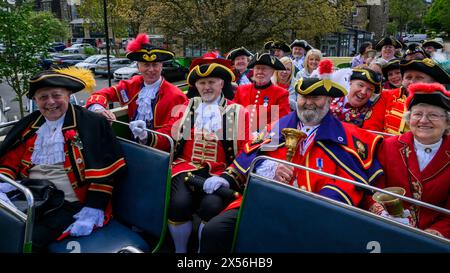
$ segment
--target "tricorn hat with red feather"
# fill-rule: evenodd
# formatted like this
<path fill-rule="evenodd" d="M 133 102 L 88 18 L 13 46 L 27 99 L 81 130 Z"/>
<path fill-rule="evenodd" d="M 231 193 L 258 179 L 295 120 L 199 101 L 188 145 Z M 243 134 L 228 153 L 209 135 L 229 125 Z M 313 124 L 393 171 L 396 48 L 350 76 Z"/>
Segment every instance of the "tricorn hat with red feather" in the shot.
<path fill-rule="evenodd" d="M 448 112 L 450 109 L 450 92 L 446 90 L 442 84 L 436 83 L 416 83 L 408 86 L 409 95 L 406 102 L 407 107 L 409 110 L 413 106 L 420 103 L 424 103 L 437 106 L 442 108 Z"/>
<path fill-rule="evenodd" d="M 337 97 L 341 97 L 346 96 L 348 92 L 347 92 L 346 88 L 335 80 L 333 80 L 333 64 L 331 60 L 327 59 L 323 59 L 323 60 L 319 62 L 318 71 L 319 72 L 318 77 L 313 77 L 304 79 L 300 78 L 297 82 L 295 86 L 296 92 L 304 96 L 320 96 Z"/>
<path fill-rule="evenodd" d="M 130 60 L 142 62 L 161 62 L 172 59 L 175 54 L 167 49 L 156 47 L 150 44 L 148 36 L 144 33 L 140 33 L 137 37 L 128 44 L 127 49 L 127 53 L 126 55 Z"/>

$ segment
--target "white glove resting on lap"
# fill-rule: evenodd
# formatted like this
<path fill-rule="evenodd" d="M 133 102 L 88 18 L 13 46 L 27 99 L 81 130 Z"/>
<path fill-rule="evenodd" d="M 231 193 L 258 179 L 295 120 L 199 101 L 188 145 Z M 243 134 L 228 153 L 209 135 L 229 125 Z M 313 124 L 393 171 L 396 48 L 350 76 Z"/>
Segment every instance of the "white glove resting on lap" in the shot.
<path fill-rule="evenodd" d="M 88 207 L 83 207 L 80 212 L 79 212 L 73 216 L 77 220 L 66 229 L 66 231 L 70 231 L 70 236 L 84 236 L 89 235 L 92 231 L 94 227 L 102 227 L 104 220 L 104 210 L 96 209 Z"/>
<path fill-rule="evenodd" d="M 203 185 L 203 191 L 208 194 L 212 194 L 215 191 L 221 187 L 229 188 L 230 186 L 227 180 L 219 176 L 212 176 L 205 180 L 205 181 Z"/>

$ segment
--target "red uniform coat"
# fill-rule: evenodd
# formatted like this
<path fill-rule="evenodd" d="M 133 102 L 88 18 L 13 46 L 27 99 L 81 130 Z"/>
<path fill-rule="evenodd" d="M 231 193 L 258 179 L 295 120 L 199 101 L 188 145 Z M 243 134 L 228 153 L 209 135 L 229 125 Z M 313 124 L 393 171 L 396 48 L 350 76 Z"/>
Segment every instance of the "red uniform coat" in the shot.
<path fill-rule="evenodd" d="M 176 116 L 171 119 L 167 125 L 157 130 L 158 132 L 166 134 L 175 139 L 176 147 L 176 152 L 175 159 L 173 163 L 172 176 L 185 172 L 201 169 L 208 166 L 210 174 L 220 175 L 225 169 L 234 159 L 237 154 L 242 150 L 245 143 L 249 141 L 248 118 L 248 114 L 243 107 L 228 100 L 223 97 L 219 103 L 223 115 L 222 130 L 216 133 L 217 139 L 210 141 L 206 144 L 201 141 L 195 141 L 194 132 L 194 117 L 195 109 L 201 104 L 201 97 L 196 97 L 189 100 Z M 165 150 L 169 150 L 169 143 L 165 137 L 151 135 L 148 140 L 150 146 Z M 188 134 L 183 132 L 191 128 Z"/>
<path fill-rule="evenodd" d="M 71 184 L 79 200 L 90 207 L 105 210 L 109 202 L 113 189 L 114 176 L 125 167 L 125 160 L 109 124 L 104 118 L 81 107 L 69 105 L 62 130 L 65 138 L 64 150 L 65 154 L 64 168 Z M 0 172 L 14 180 L 28 178 L 30 169 L 34 166 L 31 161 L 35 141 L 37 137 L 36 132 L 45 121 L 44 117 L 37 111 L 22 119 L 11 131 L 0 148 Z M 92 131 L 92 127 L 97 129 Z"/>
<path fill-rule="evenodd" d="M 99 104 L 106 108 L 109 102 L 119 102 L 121 106 L 128 105 L 128 114 L 130 122 L 133 119 L 137 110 L 137 105 L 136 103 L 138 95 L 142 88 L 144 83 L 142 75 L 138 75 L 129 80 L 121 80 L 118 85 L 107 88 L 104 88 L 93 93 L 88 99 L 86 104 L 86 108 L 93 104 Z M 153 129 L 157 129 L 167 124 L 172 116 L 172 110 L 175 106 L 184 104 L 187 100 L 186 95 L 177 87 L 163 79 L 162 80 L 157 96 L 156 106 L 153 109 Z"/>
<path fill-rule="evenodd" d="M 413 133 L 409 132 L 402 135 L 388 138 L 383 141 L 378 153 L 380 162 L 384 170 L 384 176 L 374 185 L 381 188 L 396 186 L 403 187 L 406 191 L 405 196 L 412 198 L 411 188 L 414 191 L 416 199 L 438 206 L 450 209 L 450 137 L 445 135 L 439 150 L 427 166 L 420 172 L 417 156 L 414 150 Z M 432 229 L 438 231 L 446 238 L 450 238 L 450 216 L 445 216 L 429 209 L 413 206 L 407 203 L 404 206 L 416 215 L 417 227 L 421 229 Z M 406 163 L 406 159 L 408 163 L 409 173 L 412 183 L 411 187 L 408 180 L 408 173 Z M 405 149 L 408 156 L 405 159 Z"/>
<path fill-rule="evenodd" d="M 381 167 L 375 156 L 375 148 L 381 140 L 381 136 L 377 136 L 348 123 L 342 123 L 329 113 L 324 117 L 312 143 L 302 156 L 297 149 L 293 159 L 294 163 L 333 174 L 355 181 L 366 184 L 372 184 L 382 173 Z M 351 184 L 342 181 L 329 178 L 303 170 L 295 169 L 295 175 L 299 187 L 306 190 L 355 206 L 359 205 L 364 195 L 364 191 Z M 270 142 L 270 137 L 264 140 L 251 143 L 245 146 L 244 151 L 233 163 L 232 167 L 245 174 L 249 171 L 250 164 L 257 155 L 265 155 L 286 160 L 286 150 L 283 137 L 280 141 L 280 147 L 274 151 L 266 152 L 258 151 L 262 144 Z M 279 131 L 283 128 L 296 128 L 298 120 L 297 115 L 293 112 L 279 121 Z M 229 205 L 228 209 L 240 206 L 240 200 Z M 294 180 L 289 182 L 292 186 Z"/>
<path fill-rule="evenodd" d="M 363 128 L 371 130 L 375 130 L 379 131 L 380 126 L 382 128 L 382 132 L 398 135 L 409 130 L 405 126 L 405 122 L 403 118 L 403 115 L 406 109 L 405 104 L 406 99 L 405 88 L 396 88 L 398 89 L 386 90 L 381 93 L 381 97 L 379 101 L 373 106 L 372 113 L 373 118 L 371 118 L 365 121 Z"/>
<path fill-rule="evenodd" d="M 281 87 L 271 84 L 266 89 L 256 89 L 254 84 L 249 84 L 245 85 L 238 86 L 233 102 L 240 104 L 246 108 L 250 114 L 250 132 L 259 131 L 266 127 L 266 125 L 276 121 L 290 112 L 289 97 L 289 92 Z M 279 112 L 272 112 L 273 105 L 277 105 Z"/>

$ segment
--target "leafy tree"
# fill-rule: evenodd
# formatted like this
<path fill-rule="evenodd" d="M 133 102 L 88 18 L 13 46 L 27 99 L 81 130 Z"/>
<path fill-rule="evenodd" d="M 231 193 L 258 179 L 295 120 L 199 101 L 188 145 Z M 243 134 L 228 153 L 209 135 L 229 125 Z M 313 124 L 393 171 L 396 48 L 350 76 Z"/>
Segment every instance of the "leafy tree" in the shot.
<path fill-rule="evenodd" d="M 21 117 L 24 117 L 24 112 L 22 98 L 28 91 L 28 80 L 41 69 L 39 66 L 40 59 L 46 56 L 50 42 L 56 37 L 53 35 L 60 35 L 64 32 L 55 25 L 57 19 L 51 17 L 50 14 L 38 14 L 33 12 L 31 6 L 27 3 L 19 5 L 11 5 L 6 2 L 0 2 L 0 40 L 6 48 L 4 52 L 0 54 L 0 78 L 3 78 L 16 94 L 15 100 L 18 100 Z"/>
<path fill-rule="evenodd" d="M 398 28 L 397 24 L 394 22 L 391 22 L 387 23 L 386 27 L 386 31 L 388 35 L 395 36 L 397 32 Z"/>
<path fill-rule="evenodd" d="M 108 28 L 110 32 L 108 36 L 114 40 L 118 37 L 128 37 L 128 27 L 130 20 L 129 16 L 131 5 L 133 1 L 123 0 L 107 0 L 107 12 Z M 83 0 L 77 10 L 80 17 L 85 19 L 85 23 L 84 27 L 93 28 L 100 32 L 104 32 L 104 10 L 103 1 L 93 0 Z M 118 48 L 115 46 L 116 55 L 119 55 Z"/>
<path fill-rule="evenodd" d="M 425 17 L 424 16 L 424 21 L 426 25 L 439 32 L 443 31 L 450 34 L 450 0 L 435 0 L 432 5 Z"/>
<path fill-rule="evenodd" d="M 57 18 L 50 12 L 32 12 L 29 21 L 31 25 L 38 25 L 44 23 L 47 27 L 46 32 L 47 30 L 48 34 L 53 41 L 65 41 L 70 36 L 69 31 L 70 27 L 67 23 L 62 21 Z"/>
<path fill-rule="evenodd" d="M 425 4 L 423 0 L 389 0 L 389 15 L 397 25 L 399 30 L 403 32 L 408 32 L 408 25 L 412 22 L 421 22 L 421 19 L 426 12 L 426 8 Z"/>
<path fill-rule="evenodd" d="M 294 0 L 240 0 L 218 1 L 190 0 L 143 0 L 140 5 L 148 10 L 146 23 L 150 26 L 157 26 L 167 37 L 179 37 L 188 42 L 199 43 L 208 42 L 210 47 L 217 47 L 225 51 L 237 46 L 243 45 L 256 50 L 262 49 L 263 42 L 269 38 L 280 39 L 289 42 L 296 38 L 312 39 L 330 32 L 339 31 L 342 27 L 343 20 L 347 17 L 353 5 L 362 1 L 342 0 L 338 1 L 320 0 L 302 1 Z"/>

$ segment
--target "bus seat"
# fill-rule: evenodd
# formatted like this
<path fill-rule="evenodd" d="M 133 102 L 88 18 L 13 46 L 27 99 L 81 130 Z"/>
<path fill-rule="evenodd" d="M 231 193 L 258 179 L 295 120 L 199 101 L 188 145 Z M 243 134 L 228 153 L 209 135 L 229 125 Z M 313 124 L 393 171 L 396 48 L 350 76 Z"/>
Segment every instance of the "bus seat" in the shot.
<path fill-rule="evenodd" d="M 127 167 L 125 177 L 115 185 L 113 196 L 113 219 L 105 227 L 95 230 L 91 235 L 82 237 L 69 237 L 59 242 L 53 243 L 49 246 L 50 252 L 84 252 L 115 253 L 128 246 L 135 247 L 145 252 L 156 252 L 164 240 L 167 218 L 168 191 L 170 190 L 170 182 L 171 158 L 169 153 L 141 145 L 118 138 L 125 156 Z M 142 232 L 156 239 L 157 245 L 151 245 L 141 236 Z"/>
<path fill-rule="evenodd" d="M 259 252 L 272 253 L 297 253 L 301 252 L 314 253 L 336 253 L 340 252 L 353 253 L 384 252 L 390 253 L 427 252 L 450 252 L 450 240 L 432 235 L 418 229 L 402 225 L 389 219 L 381 217 L 351 206 L 265 178 L 252 173 L 250 176 L 237 224 L 235 238 L 233 245 L 234 251 L 240 253 L 255 253 Z"/>

